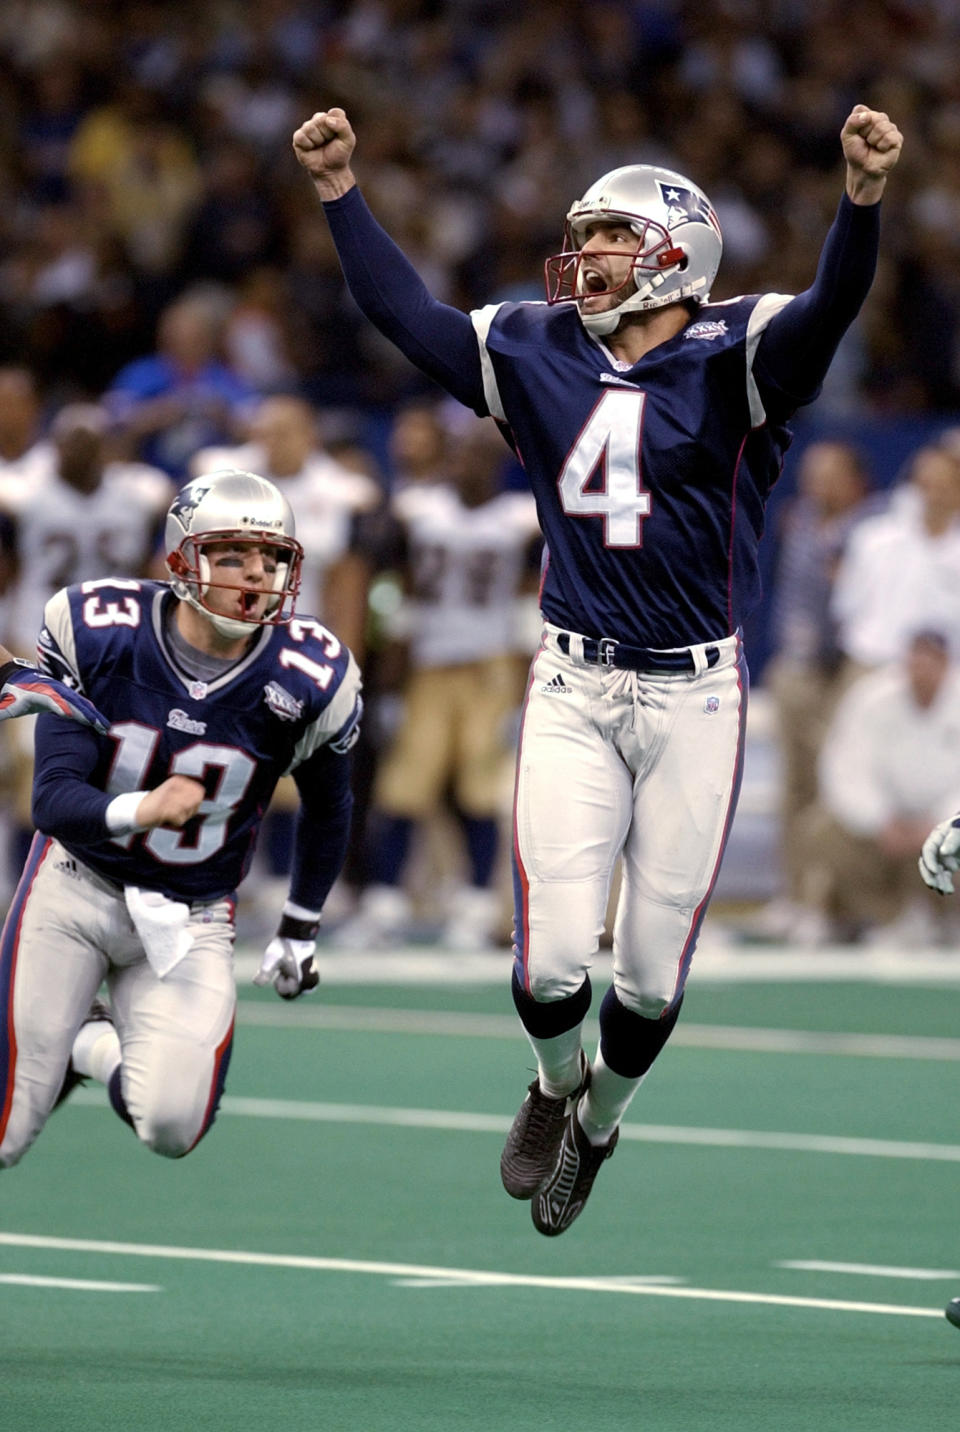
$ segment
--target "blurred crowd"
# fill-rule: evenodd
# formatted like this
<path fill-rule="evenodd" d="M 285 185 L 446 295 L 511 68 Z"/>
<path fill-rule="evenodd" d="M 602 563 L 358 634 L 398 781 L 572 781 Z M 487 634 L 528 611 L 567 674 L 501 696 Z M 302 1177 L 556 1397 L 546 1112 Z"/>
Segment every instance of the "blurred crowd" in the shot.
<path fill-rule="evenodd" d="M 289 150 L 293 129 L 316 109 L 342 104 L 358 129 L 357 171 L 369 202 L 436 294 L 466 309 L 506 298 L 542 298 L 543 260 L 558 249 L 567 206 L 600 174 L 623 163 L 656 162 L 689 174 L 711 195 L 724 229 L 724 259 L 712 296 L 806 287 L 841 190 L 840 128 L 855 99 L 889 111 L 905 134 L 904 158 L 885 201 L 881 267 L 864 313 L 844 341 L 816 410 L 818 421 L 921 416 L 943 430 L 914 454 L 891 492 L 849 442 L 813 442 L 790 468 L 796 495 L 776 511 L 777 564 L 768 601 L 771 659 L 762 684 L 776 715 L 782 767 L 782 890 L 755 927 L 770 938 L 862 939 L 918 912 L 910 872 L 921 828 L 960 802 L 957 661 L 960 645 L 960 447 L 951 428 L 960 405 L 960 10 L 949 0 L 883 0 L 860 11 L 832 0 L 538 0 L 519 6 L 504 0 L 212 0 L 196 12 L 161 0 L 4 0 L 0 31 L 0 640 L 29 653 L 46 595 L 70 580 L 156 573 L 159 520 L 180 481 L 224 463 L 252 468 L 287 486 L 308 551 L 308 601 L 364 660 L 371 708 L 357 762 L 359 822 L 346 880 L 358 945 L 409 935 L 425 908 L 454 946 L 509 936 L 510 739 L 534 636 L 537 545 L 533 512 L 511 461 L 363 321 L 346 293 L 322 213 Z M 7 756 L 10 872 L 28 831 L 28 756 Z M 264 888 L 285 881 L 284 796 L 280 791 L 257 874 Z M 438 867 L 450 880 L 444 909 L 436 901 Z M 410 714 L 446 712 L 441 729 Z"/>
<path fill-rule="evenodd" d="M 342 103 L 359 128 L 358 171 L 371 204 L 437 294 L 467 307 L 518 294 L 540 297 L 543 259 L 557 248 L 565 209 L 593 178 L 622 162 L 657 161 L 692 175 L 713 198 L 725 232 L 725 256 L 715 297 L 767 289 L 790 293 L 805 285 L 838 194 L 840 126 L 855 98 L 891 112 L 905 134 L 904 158 L 887 200 L 883 265 L 873 295 L 835 370 L 826 402 L 886 411 L 926 411 L 960 406 L 960 75 L 956 66 L 960 13 L 948 0 L 884 0 L 860 9 L 829 0 L 601 0 L 574 7 L 563 0 L 261 0 L 215 0 L 197 9 L 154 0 L 4 0 L 0 22 L 0 361 L 15 356 L 35 367 L 46 392 L 62 400 L 101 392 L 127 363 L 154 349 L 163 310 L 186 291 L 201 296 L 218 327 L 223 356 L 238 379 L 261 392 L 297 387 L 313 401 L 327 406 L 388 405 L 421 386 L 407 364 L 364 325 L 347 299 L 314 194 L 290 157 L 290 133 L 314 109 Z"/>

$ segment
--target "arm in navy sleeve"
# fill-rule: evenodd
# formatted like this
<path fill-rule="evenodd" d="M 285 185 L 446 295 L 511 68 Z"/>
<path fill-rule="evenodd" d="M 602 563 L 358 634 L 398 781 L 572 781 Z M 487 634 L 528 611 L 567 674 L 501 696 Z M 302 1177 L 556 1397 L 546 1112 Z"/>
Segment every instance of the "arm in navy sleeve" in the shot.
<path fill-rule="evenodd" d="M 350 783 L 351 758 L 324 745 L 292 773 L 300 795 L 301 805 L 296 819 L 289 900 L 305 909 L 320 912 L 345 860 L 349 838 L 353 799 Z"/>
<path fill-rule="evenodd" d="M 362 312 L 417 367 L 464 404 L 484 416 L 488 413 L 484 397 L 478 342 L 469 315 L 433 298 L 404 254 L 376 221 L 357 186 L 342 196 L 323 205 L 349 290 Z"/>
<path fill-rule="evenodd" d="M 859 312 L 872 283 L 876 267 L 879 240 L 880 204 L 856 205 L 844 193 L 835 219 L 824 243 L 816 275 L 812 286 L 792 299 L 770 321 L 759 342 L 752 370 L 764 399 L 773 394 L 790 410 L 815 399 L 840 342 Z"/>
<path fill-rule="evenodd" d="M 100 844 L 110 838 L 104 814 L 112 798 L 90 781 L 102 759 L 101 744 L 92 730 L 54 715 L 40 715 L 36 722 L 34 773 L 32 799 L 32 821 L 36 828 L 47 835 L 86 845 Z"/>

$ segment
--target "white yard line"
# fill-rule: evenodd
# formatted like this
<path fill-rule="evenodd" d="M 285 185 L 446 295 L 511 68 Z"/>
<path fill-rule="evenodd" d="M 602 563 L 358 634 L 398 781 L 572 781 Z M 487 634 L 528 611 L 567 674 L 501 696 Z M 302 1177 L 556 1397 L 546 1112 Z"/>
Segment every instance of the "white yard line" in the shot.
<path fill-rule="evenodd" d="M 130 1283 L 112 1282 L 32 1275 L 14 1274 L 0 1274 L 0 1284 L 25 1286 L 48 1289 L 62 1289 L 76 1291 L 115 1292 L 119 1293 L 134 1292 L 157 1292 L 161 1291 L 158 1285 Z"/>
<path fill-rule="evenodd" d="M 241 998 L 238 1003 L 238 1019 L 241 1024 L 259 1027 L 327 1029 L 354 1032 L 419 1034 L 439 1036 L 522 1040 L 522 1030 L 516 1016 L 443 1011 L 326 1005 L 319 1003 L 292 1006 Z M 960 1038 L 808 1031 L 776 1028 L 688 1023 L 679 1022 L 671 1037 L 671 1045 L 728 1051 L 954 1061 L 960 1060 Z"/>
<path fill-rule="evenodd" d="M 746 1148 L 896 1159 L 960 1162 L 960 1145 L 770 1131 L 627 1123 L 621 1126 L 621 1140 L 711 1147 Z M 221 1115 L 328 1123 L 366 1124 L 457 1132 L 506 1133 L 512 1121 L 510 1116 L 460 1111 L 262 1098 L 224 1095 L 221 1106 Z M 106 1101 L 102 1088 L 80 1089 L 71 1094 L 72 1105 L 101 1105 Z"/>
<path fill-rule="evenodd" d="M 818 1272 L 828 1272 L 873 1277 L 878 1277 L 924 1281 L 947 1281 L 952 1283 L 960 1281 L 960 1271 L 954 1270 L 904 1267 L 900 1266 L 866 1264 L 821 1260 L 783 1260 L 776 1262 L 773 1266 L 792 1270 Z"/>
<path fill-rule="evenodd" d="M 698 945 L 691 978 L 701 983 L 784 982 L 861 982 L 911 986 L 931 984 L 948 988 L 960 987 L 960 962 L 957 951 L 934 949 L 898 952 L 839 945 L 809 951 L 786 945 L 731 945 L 705 931 Z M 321 944 L 317 964 L 324 984 L 435 985 L 496 984 L 508 989 L 513 958 L 507 949 L 494 949 L 471 954 L 446 950 L 437 946 L 400 946 L 387 950 L 364 952 L 337 949 L 333 937 Z M 240 982 L 249 982 L 257 970 L 262 952 L 258 945 L 246 943 L 238 947 L 236 966 Z M 593 966 L 597 984 L 611 972 L 610 952 L 602 951 Z"/>
<path fill-rule="evenodd" d="M 388 1262 L 259 1253 L 255 1252 L 52 1237 L 0 1231 L 0 1246 L 139 1257 L 143 1258 L 282 1268 L 331 1273 L 377 1275 L 401 1282 L 412 1280 L 464 1287 L 519 1287 L 684 1299 L 700 1302 L 734 1303 L 911 1317 L 942 1318 L 941 1309 L 870 1302 L 790 1296 L 746 1291 L 682 1287 L 628 1280 L 618 1277 L 563 1277 Z"/>

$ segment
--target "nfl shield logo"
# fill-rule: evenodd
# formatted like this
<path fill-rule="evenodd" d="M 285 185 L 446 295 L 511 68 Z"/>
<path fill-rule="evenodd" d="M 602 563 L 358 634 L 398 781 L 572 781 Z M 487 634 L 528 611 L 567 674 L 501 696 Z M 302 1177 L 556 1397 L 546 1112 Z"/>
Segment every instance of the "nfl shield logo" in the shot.
<path fill-rule="evenodd" d="M 202 700 L 206 697 L 208 688 L 207 683 L 202 681 L 193 681 L 189 688 L 189 694 L 193 700 Z"/>
<path fill-rule="evenodd" d="M 704 709 L 707 714 L 714 714 L 719 710 L 720 702 L 719 697 L 713 695 L 706 697 L 704 703 Z"/>

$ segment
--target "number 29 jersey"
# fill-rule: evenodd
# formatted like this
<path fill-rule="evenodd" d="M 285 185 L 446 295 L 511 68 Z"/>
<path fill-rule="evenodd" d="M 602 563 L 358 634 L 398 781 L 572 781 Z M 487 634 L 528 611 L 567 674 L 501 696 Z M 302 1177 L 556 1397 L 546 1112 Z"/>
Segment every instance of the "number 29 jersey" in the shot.
<path fill-rule="evenodd" d="M 153 788 L 177 773 L 199 779 L 207 791 L 198 813 L 182 830 L 160 828 L 133 834 L 100 837 L 82 845 L 60 837 L 70 852 L 111 880 L 156 890 L 184 901 L 211 901 L 234 893 L 250 865 L 260 824 L 279 777 L 295 769 L 324 744 L 344 753 L 356 737 L 362 707 L 359 670 L 351 653 L 320 623 L 308 617 L 261 629 L 244 656 L 209 683 L 195 679 L 177 666 L 163 628 L 177 600 L 165 583 L 106 579 L 64 588 L 48 602 L 39 646 L 43 668 L 85 693 L 112 721 L 106 736 L 83 731 L 83 738 L 95 740 L 99 751 L 86 781 L 109 796 Z"/>
<path fill-rule="evenodd" d="M 558 626 L 593 637 L 607 637 L 642 647 L 669 648 L 718 639 L 736 631 L 759 598 L 758 550 L 766 499 L 779 474 L 791 434 L 769 418 L 751 366 L 764 328 L 790 297 L 771 294 L 701 306 L 694 321 L 628 368 L 586 333 L 574 308 L 530 302 L 493 305 L 471 314 L 480 349 L 486 407 L 508 431 L 534 493 L 548 551 L 541 592 L 542 615 Z"/>

